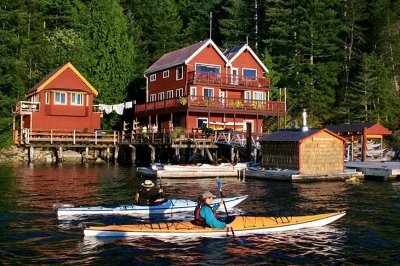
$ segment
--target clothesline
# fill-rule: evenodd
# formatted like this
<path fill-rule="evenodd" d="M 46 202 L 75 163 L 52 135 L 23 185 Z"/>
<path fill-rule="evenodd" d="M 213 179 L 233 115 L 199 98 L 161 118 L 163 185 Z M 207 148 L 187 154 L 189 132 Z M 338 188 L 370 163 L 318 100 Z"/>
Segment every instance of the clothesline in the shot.
<path fill-rule="evenodd" d="M 126 102 L 112 105 L 100 104 L 99 105 L 99 109 L 100 111 L 104 111 L 106 114 L 110 114 L 113 110 L 114 111 L 119 115 L 122 115 L 124 111 L 124 109 L 129 109 L 133 107 L 133 104 L 137 103 L 134 101 L 130 101 Z"/>

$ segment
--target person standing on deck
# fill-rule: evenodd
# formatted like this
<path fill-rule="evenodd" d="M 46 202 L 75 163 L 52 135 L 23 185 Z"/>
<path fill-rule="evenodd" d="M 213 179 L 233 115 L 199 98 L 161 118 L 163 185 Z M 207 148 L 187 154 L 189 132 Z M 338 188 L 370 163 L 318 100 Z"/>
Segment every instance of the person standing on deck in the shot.
<path fill-rule="evenodd" d="M 160 203 L 164 201 L 164 199 L 162 195 L 163 189 L 161 188 L 160 187 L 158 191 L 154 188 L 155 184 L 150 180 L 145 180 L 141 185 L 142 187 L 140 191 L 135 193 L 135 203 L 139 205 L 152 205 Z"/>

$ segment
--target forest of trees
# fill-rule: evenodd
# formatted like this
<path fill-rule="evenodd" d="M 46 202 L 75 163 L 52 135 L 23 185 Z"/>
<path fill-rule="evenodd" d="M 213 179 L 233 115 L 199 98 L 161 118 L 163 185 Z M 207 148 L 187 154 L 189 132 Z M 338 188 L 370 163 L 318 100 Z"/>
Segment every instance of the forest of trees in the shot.
<path fill-rule="evenodd" d="M 212 14 L 211 35 L 214 42 L 222 49 L 232 47 L 247 41 L 269 69 L 267 75 L 272 81 L 272 94 L 278 97 L 278 90 L 287 89 L 288 111 L 285 127 L 299 126 L 302 111 L 305 107 L 310 114 L 308 126 L 317 127 L 329 124 L 367 122 L 380 122 L 391 130 L 398 131 L 400 123 L 399 99 L 400 69 L 400 1 L 395 0 L 173 0 L 3 0 L 0 6 L 0 147 L 11 145 L 12 109 L 18 101 L 25 100 L 25 93 L 53 69 L 69 61 L 80 71 L 99 92 L 97 103 L 114 104 L 126 100 L 143 99 L 145 88 L 144 71 L 163 54 L 206 39 L 210 38 L 210 13 Z M 120 128 L 121 118 L 107 115 L 103 127 Z"/>

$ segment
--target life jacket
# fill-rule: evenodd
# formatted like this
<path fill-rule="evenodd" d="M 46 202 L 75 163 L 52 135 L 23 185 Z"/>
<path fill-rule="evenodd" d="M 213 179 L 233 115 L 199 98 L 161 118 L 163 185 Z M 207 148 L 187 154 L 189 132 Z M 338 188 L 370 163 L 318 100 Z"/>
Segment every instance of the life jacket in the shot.
<path fill-rule="evenodd" d="M 201 209 L 203 205 L 210 208 L 213 212 L 214 217 L 217 217 L 217 213 L 215 209 L 214 209 L 209 205 L 205 203 L 200 203 L 195 207 L 194 214 L 194 222 L 192 222 L 196 225 L 203 226 L 205 226 L 205 221 L 203 217 L 201 217 L 200 212 Z"/>

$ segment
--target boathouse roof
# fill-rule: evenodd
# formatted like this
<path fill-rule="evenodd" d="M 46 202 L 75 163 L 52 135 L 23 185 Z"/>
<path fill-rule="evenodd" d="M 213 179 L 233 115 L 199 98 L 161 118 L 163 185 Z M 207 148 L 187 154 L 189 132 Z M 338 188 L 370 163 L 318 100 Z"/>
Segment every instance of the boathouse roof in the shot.
<path fill-rule="evenodd" d="M 346 140 L 333 132 L 327 129 L 323 128 L 324 129 L 316 128 L 312 128 L 305 131 L 300 130 L 302 129 L 289 129 L 279 130 L 272 133 L 271 134 L 260 139 L 260 142 L 299 142 L 321 131 L 324 131 L 344 141 L 346 141 Z"/>
<path fill-rule="evenodd" d="M 392 132 L 383 126 L 379 123 L 375 123 L 369 122 L 371 123 L 362 123 L 348 124 L 332 125 L 326 126 L 326 128 L 334 132 L 339 133 L 346 134 L 344 133 L 351 134 L 362 134 L 364 128 L 367 128 L 367 132 L 368 134 L 379 135 L 390 135 Z"/>

